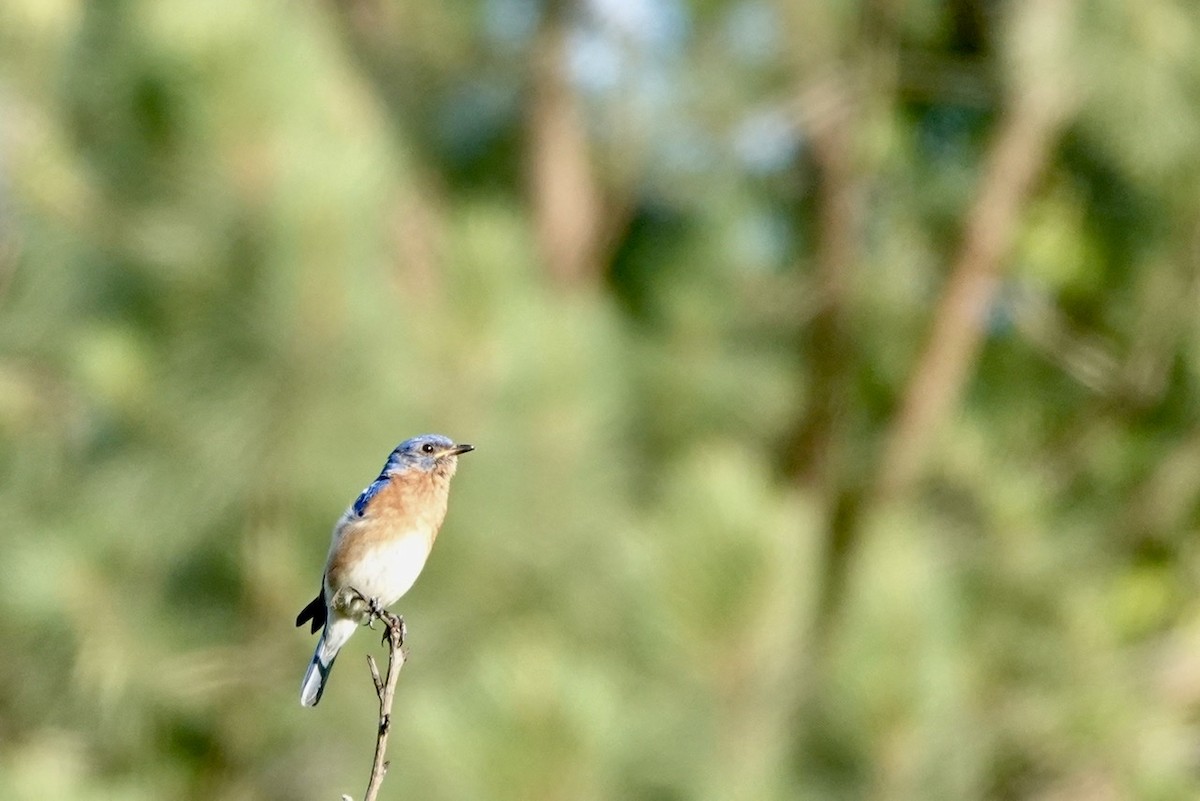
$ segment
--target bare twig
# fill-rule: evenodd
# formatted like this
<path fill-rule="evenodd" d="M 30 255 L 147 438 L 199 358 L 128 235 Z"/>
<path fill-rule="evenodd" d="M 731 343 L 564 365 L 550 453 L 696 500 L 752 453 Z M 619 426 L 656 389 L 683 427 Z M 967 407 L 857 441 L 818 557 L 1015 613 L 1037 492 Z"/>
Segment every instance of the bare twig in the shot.
<path fill-rule="evenodd" d="M 372 655 L 367 655 L 367 660 L 368 664 L 376 690 L 377 695 L 382 695 L 384 688 L 383 682 L 374 659 Z"/>
<path fill-rule="evenodd" d="M 389 764 L 385 759 L 388 738 L 390 731 L 390 717 L 398 675 L 405 661 L 404 643 L 406 630 L 403 618 L 385 611 L 377 613 L 387 626 L 385 640 L 389 646 L 389 656 L 387 673 L 385 681 L 380 686 L 378 670 L 372 658 L 368 657 L 373 678 L 377 688 L 380 706 L 377 741 L 371 775 L 363 801 L 375 801 Z"/>
<path fill-rule="evenodd" d="M 390 726 L 390 717 L 398 675 L 406 660 L 404 645 L 407 631 L 403 618 L 380 608 L 372 603 L 370 607 L 370 620 L 379 619 L 385 626 L 383 641 L 389 649 L 386 677 L 382 678 L 372 655 L 367 656 L 368 665 L 379 701 L 379 719 L 376 745 L 370 778 L 364 796 L 364 801 L 375 801 L 390 763 L 385 759 Z M 342 795 L 343 801 L 352 801 L 349 796 Z"/>

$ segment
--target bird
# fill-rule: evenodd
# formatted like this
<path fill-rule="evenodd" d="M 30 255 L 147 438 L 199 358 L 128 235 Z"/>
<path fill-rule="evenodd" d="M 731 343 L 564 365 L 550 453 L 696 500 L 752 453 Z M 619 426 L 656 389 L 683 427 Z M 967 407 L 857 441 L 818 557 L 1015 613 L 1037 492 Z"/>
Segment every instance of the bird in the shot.
<path fill-rule="evenodd" d="M 411 588 L 424 566 L 447 511 L 450 482 L 456 472 L 458 457 L 475 449 L 473 445 L 457 443 L 439 434 L 425 434 L 402 441 L 389 455 L 378 477 L 360 493 L 335 524 L 319 594 L 299 612 L 295 622 L 298 628 L 311 620 L 311 633 L 322 632 L 300 688 L 301 706 L 314 707 L 321 698 L 336 656 L 361 623 L 370 622 L 372 614 L 395 603 Z"/>

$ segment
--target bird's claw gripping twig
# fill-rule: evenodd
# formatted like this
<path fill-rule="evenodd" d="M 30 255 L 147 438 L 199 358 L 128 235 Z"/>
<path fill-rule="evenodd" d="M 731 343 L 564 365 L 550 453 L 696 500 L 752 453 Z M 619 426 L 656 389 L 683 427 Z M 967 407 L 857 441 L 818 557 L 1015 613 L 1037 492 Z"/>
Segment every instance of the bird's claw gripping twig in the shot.
<path fill-rule="evenodd" d="M 375 620 L 386 620 L 387 611 L 381 606 L 377 598 L 374 597 L 367 600 L 367 609 L 368 613 L 367 620 L 367 627 L 374 629 Z"/>
<path fill-rule="evenodd" d="M 377 619 L 385 624 L 380 644 L 387 645 L 395 632 L 397 647 L 403 647 L 407 634 L 407 627 L 403 616 L 392 614 L 380 604 L 378 598 L 373 597 L 368 599 L 359 594 L 365 603 L 367 608 L 366 626 L 374 630 L 374 624 Z"/>
<path fill-rule="evenodd" d="M 407 635 L 407 627 L 402 615 L 394 615 L 384 610 L 379 618 L 385 622 L 385 628 L 382 635 L 381 642 L 382 645 L 388 645 L 394 635 L 396 639 L 396 648 L 403 648 Z"/>

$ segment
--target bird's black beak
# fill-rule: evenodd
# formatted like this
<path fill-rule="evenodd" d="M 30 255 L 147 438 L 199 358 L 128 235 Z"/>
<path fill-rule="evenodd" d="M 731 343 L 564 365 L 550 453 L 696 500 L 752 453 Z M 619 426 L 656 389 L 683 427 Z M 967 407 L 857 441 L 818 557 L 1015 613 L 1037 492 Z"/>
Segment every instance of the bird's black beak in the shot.
<path fill-rule="evenodd" d="M 474 450 L 475 446 L 468 444 L 457 444 L 448 451 L 452 455 L 458 456 Z"/>

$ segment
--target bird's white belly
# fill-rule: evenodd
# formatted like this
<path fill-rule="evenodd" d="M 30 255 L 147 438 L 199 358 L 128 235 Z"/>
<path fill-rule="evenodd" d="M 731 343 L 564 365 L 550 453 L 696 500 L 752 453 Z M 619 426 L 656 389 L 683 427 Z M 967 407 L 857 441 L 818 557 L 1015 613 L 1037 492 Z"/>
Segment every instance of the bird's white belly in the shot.
<path fill-rule="evenodd" d="M 394 603 L 409 590 L 422 570 L 429 553 L 429 538 L 419 535 L 409 535 L 385 544 L 381 543 L 366 550 L 364 558 L 357 560 L 352 569 L 345 571 L 342 575 L 344 586 L 353 587 L 368 599 L 375 598 L 385 608 Z"/>

